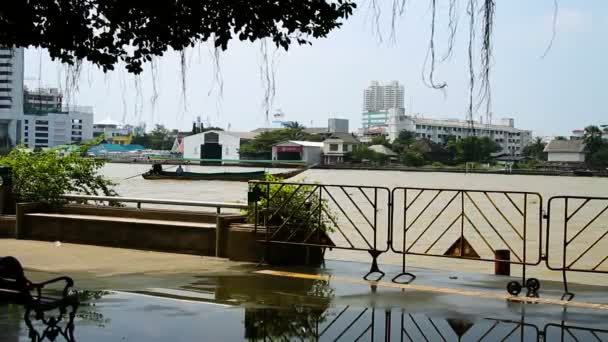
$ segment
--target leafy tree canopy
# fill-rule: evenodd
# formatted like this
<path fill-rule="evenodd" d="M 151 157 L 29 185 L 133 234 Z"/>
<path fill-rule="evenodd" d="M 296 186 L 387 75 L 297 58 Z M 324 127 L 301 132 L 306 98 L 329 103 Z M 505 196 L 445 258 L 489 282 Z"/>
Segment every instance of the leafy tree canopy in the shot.
<path fill-rule="evenodd" d="M 497 152 L 501 150 L 500 146 L 488 137 L 482 137 L 472 136 L 457 140 L 453 140 L 448 144 L 448 148 L 454 155 L 457 162 L 489 162 L 492 153 Z"/>
<path fill-rule="evenodd" d="M 547 160 L 547 156 L 544 150 L 546 143 L 545 144 L 539 136 L 533 142 L 523 148 L 522 153 L 524 156 L 538 160 L 545 161 Z"/>
<path fill-rule="evenodd" d="M 241 146 L 239 152 L 243 154 L 267 153 L 272 151 L 272 146 L 278 143 L 290 140 L 311 141 L 321 141 L 323 137 L 316 135 L 304 132 L 303 126 L 300 128 L 289 128 L 279 129 L 262 132 L 253 139 L 242 145 Z"/>
<path fill-rule="evenodd" d="M 0 165 L 7 166 L 12 169 L 12 187 L 19 201 L 40 201 L 55 204 L 62 202 L 62 195 L 72 193 L 80 193 L 94 195 L 117 195 L 113 189 L 114 183 L 100 175 L 98 171 L 103 165 L 103 161 L 89 158 L 82 157 L 79 152 L 71 152 L 61 155 L 61 149 L 51 149 L 34 153 L 25 149 L 15 148 L 6 156 L 0 159 Z"/>
<path fill-rule="evenodd" d="M 164 54 L 170 48 L 180 51 L 199 42 L 213 41 L 215 46 L 225 50 L 230 40 L 235 38 L 252 41 L 268 38 L 278 47 L 288 48 L 291 43 L 310 44 L 310 38 L 326 37 L 328 33 L 342 24 L 340 19 L 348 19 L 356 6 L 351 0 L 290 0 L 222 1 L 200 0 L 119 1 L 115 0 L 64 0 L 58 1 L 30 0 L 26 1 L 2 1 L 0 8 L 0 45 L 9 46 L 46 48 L 52 58 L 71 64 L 85 59 L 105 70 L 113 70 L 117 62 L 124 62 L 129 72 L 139 74 L 142 70 L 142 64 Z"/>

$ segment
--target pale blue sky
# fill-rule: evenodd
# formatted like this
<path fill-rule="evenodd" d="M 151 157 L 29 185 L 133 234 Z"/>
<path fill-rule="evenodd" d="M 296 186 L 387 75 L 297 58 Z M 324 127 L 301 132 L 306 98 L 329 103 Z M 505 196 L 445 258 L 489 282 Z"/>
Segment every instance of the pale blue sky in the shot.
<path fill-rule="evenodd" d="M 459 30 L 452 59 L 438 66 L 435 80 L 448 82 L 447 94 L 427 88 L 421 77 L 428 41 L 430 22 L 429 0 L 408 0 L 407 14 L 399 19 L 394 43 L 389 40 L 390 17 L 387 9 L 382 12 L 381 20 L 384 42 L 380 44 L 373 32 L 368 2 L 361 2 L 354 16 L 328 38 L 314 41 L 312 46 L 296 47 L 276 55 L 276 94 L 273 107 L 282 109 L 290 120 L 297 120 L 308 126 L 325 126 L 328 117 L 349 118 L 351 129 L 360 127 L 362 92 L 371 80 L 389 81 L 397 80 L 405 86 L 407 104 L 413 103 L 413 111 L 429 117 L 465 119 L 468 99 L 467 33 L 468 19 L 465 15 L 466 1 L 460 0 Z M 553 0 L 497 0 L 492 81 L 494 118 L 515 117 L 517 127 L 533 130 L 538 135 L 567 135 L 572 129 L 591 124 L 608 124 L 607 88 L 605 82 L 608 76 L 605 60 L 608 55 L 608 0 L 559 0 L 559 12 L 556 37 L 551 50 L 545 58 L 541 57 L 551 37 Z M 233 130 L 248 130 L 266 125 L 263 104 L 264 90 L 260 78 L 261 57 L 259 44 L 242 43 L 234 41 L 220 59 L 223 94 L 221 98 L 214 83 L 213 59 L 207 45 L 188 50 L 187 90 L 185 107 L 181 91 L 179 57 L 172 52 L 159 60 L 157 82 L 159 97 L 153 108 L 150 68 L 141 78 L 141 91 L 137 91 L 135 79 L 120 68 L 106 75 L 86 64 L 81 75 L 78 92 L 72 96 L 72 104 L 94 106 L 97 121 L 109 117 L 119 121 L 161 123 L 172 128 L 189 129 L 194 118 L 201 115 L 215 125 L 226 127 L 229 123 Z M 49 60 L 45 53 L 29 49 L 26 55 L 26 85 L 60 86 L 65 78 L 64 68 Z M 440 1 L 437 47 L 440 55 L 446 46 L 446 31 L 447 1 Z"/>

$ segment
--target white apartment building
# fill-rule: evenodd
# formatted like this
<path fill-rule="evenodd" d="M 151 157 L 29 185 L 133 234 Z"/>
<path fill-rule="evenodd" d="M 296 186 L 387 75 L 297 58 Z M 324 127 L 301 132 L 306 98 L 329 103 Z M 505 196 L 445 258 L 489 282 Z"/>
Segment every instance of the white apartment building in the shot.
<path fill-rule="evenodd" d="M 0 148 L 7 148 L 15 145 L 19 138 L 17 133 L 20 131 L 18 118 L 23 114 L 23 89 L 24 67 L 24 52 L 23 48 L 18 48 L 4 47 L 0 46 Z"/>
<path fill-rule="evenodd" d="M 387 110 L 391 108 L 404 108 L 404 87 L 397 82 L 399 81 L 393 81 L 385 85 L 381 85 L 378 81 L 372 81 L 370 86 L 364 90 L 363 112 L 374 111 Z"/>
<path fill-rule="evenodd" d="M 24 114 L 21 121 L 22 122 L 21 143 L 32 148 L 38 147 L 43 148 L 65 145 L 82 142 L 93 138 L 93 120 L 94 116 L 92 110 L 87 111 L 83 111 L 83 108 L 79 108 L 79 111 L 68 111 L 56 113 L 36 114 Z"/>
<path fill-rule="evenodd" d="M 501 124 L 497 125 L 491 124 L 485 124 L 478 122 L 473 122 L 472 127 L 470 123 L 464 120 L 450 119 L 444 120 L 416 117 L 403 114 L 393 111 L 389 118 L 388 125 L 388 135 L 389 141 L 393 141 L 403 129 L 415 133 L 417 137 L 429 139 L 436 143 L 442 143 L 451 137 L 458 139 L 464 138 L 468 136 L 486 136 L 493 140 L 500 145 L 503 151 L 516 156 L 521 155 L 523 148 L 530 143 L 532 136 L 531 131 L 518 129 L 514 127 L 514 119 L 510 118 L 501 120 Z"/>
<path fill-rule="evenodd" d="M 362 121 L 362 126 L 364 130 L 376 127 L 386 128 L 387 126 L 390 109 L 395 109 L 404 111 L 404 87 L 395 80 L 386 85 L 382 85 L 377 81 L 372 81 L 371 85 L 364 90 Z"/>

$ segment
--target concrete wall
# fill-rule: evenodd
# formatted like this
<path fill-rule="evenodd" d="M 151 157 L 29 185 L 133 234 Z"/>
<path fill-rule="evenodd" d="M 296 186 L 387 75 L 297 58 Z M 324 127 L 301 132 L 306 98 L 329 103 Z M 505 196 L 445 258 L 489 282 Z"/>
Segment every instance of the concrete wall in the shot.
<path fill-rule="evenodd" d="M 572 152 L 549 152 L 548 155 L 548 161 L 551 162 L 584 162 L 585 160 L 585 155 L 584 153 Z"/>
<path fill-rule="evenodd" d="M 115 247 L 215 256 L 216 234 L 216 215 L 209 213 L 198 213 L 162 210 L 140 210 L 128 208 L 116 208 L 85 206 L 70 206 L 56 210 L 48 210 L 36 204 L 18 204 L 17 212 L 16 238 L 47 241 L 57 241 Z M 220 216 L 219 223 L 223 233 L 220 248 L 220 256 L 226 256 L 227 235 L 225 231 L 230 223 L 245 220 L 240 216 L 229 214 Z"/>

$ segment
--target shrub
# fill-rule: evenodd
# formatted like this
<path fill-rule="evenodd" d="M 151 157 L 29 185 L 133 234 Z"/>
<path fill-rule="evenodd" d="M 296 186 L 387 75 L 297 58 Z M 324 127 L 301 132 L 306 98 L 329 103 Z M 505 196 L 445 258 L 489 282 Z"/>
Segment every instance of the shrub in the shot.
<path fill-rule="evenodd" d="M 402 161 L 405 165 L 410 166 L 421 166 L 425 164 L 425 160 L 423 155 L 421 153 L 413 151 L 406 151 L 402 156 Z"/>
<path fill-rule="evenodd" d="M 313 185 L 281 184 L 282 179 L 270 175 L 266 175 L 266 180 L 268 183 L 260 183 L 255 185 L 262 195 L 258 205 L 258 210 L 267 210 L 266 214 L 269 220 L 266 225 L 278 227 L 283 226 L 280 230 L 280 234 L 274 238 L 283 238 L 292 237 L 298 233 L 302 233 L 307 236 L 314 232 L 319 231 L 328 233 L 334 231 L 332 220 L 335 220 L 328 205 L 327 199 L 321 199 L 318 186 Z M 255 212 L 252 203 L 246 213 L 250 223 L 255 222 Z"/>
<path fill-rule="evenodd" d="M 78 152 L 69 152 L 57 149 L 51 149 L 35 153 L 21 148 L 15 148 L 6 156 L 0 159 L 0 165 L 12 168 L 12 187 L 18 201 L 27 202 L 46 202 L 52 204 L 58 204 L 63 202 L 62 196 L 71 193 L 80 193 L 90 195 L 117 195 L 113 189 L 114 183 L 98 174 L 99 169 L 104 165 L 103 161 L 82 157 Z M 66 152 L 63 156 L 59 152 Z"/>

